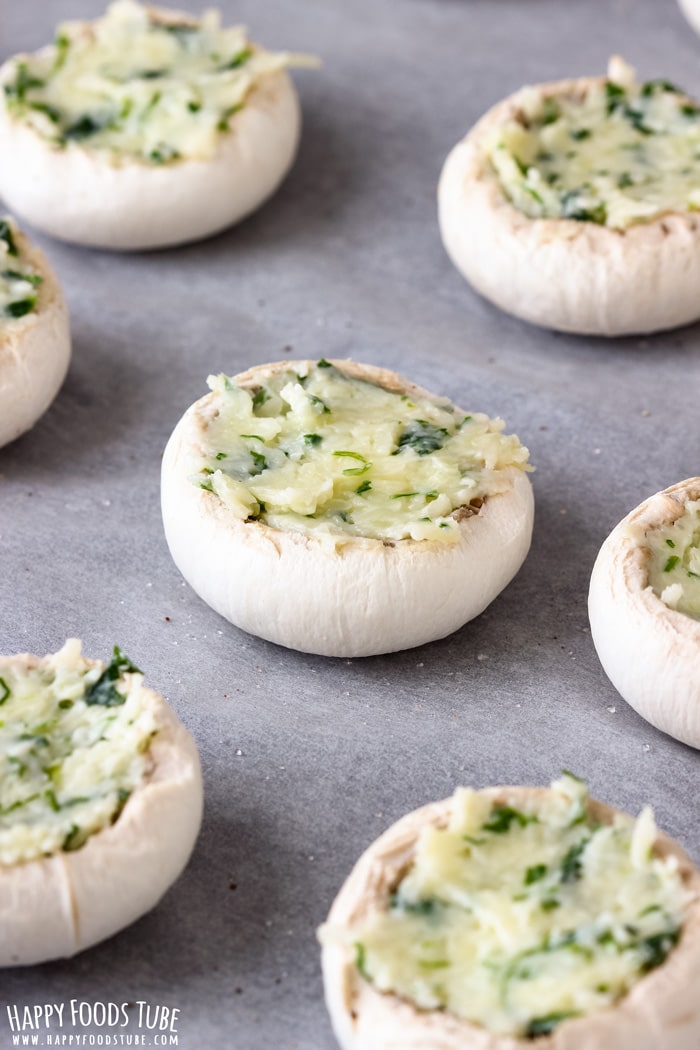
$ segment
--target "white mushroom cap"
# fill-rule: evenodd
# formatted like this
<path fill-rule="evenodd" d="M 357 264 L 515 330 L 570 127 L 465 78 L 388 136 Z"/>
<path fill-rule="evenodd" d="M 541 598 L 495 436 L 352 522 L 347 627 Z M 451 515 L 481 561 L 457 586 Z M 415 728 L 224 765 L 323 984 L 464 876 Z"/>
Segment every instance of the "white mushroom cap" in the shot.
<path fill-rule="evenodd" d="M 16 213 L 46 233 L 69 242 L 114 250 L 139 250 L 166 247 L 207 237 L 237 222 L 256 209 L 276 190 L 294 160 L 300 135 L 301 118 L 298 97 L 290 78 L 283 70 L 264 77 L 252 87 L 241 110 L 230 118 L 230 130 L 220 133 L 216 152 L 208 159 L 183 159 L 159 166 L 126 156 L 114 157 L 108 152 L 73 141 L 63 148 L 47 140 L 0 103 L 0 150 L 4 158 L 0 171 L 0 194 Z M 189 16 L 159 8 L 148 9 L 165 22 L 195 24 Z M 8 62 L 0 70 L 0 83 L 12 74 L 13 68 Z"/>
<path fill-rule="evenodd" d="M 486 499 L 478 512 L 461 518 L 459 542 L 451 544 L 406 539 L 391 543 L 369 538 L 354 538 L 338 547 L 320 537 L 275 529 L 263 523 L 238 519 L 215 495 L 196 486 L 190 478 L 201 468 L 202 444 L 214 397 L 211 393 L 194 404 L 178 423 L 165 450 L 162 471 L 162 509 L 166 538 L 175 563 L 191 586 L 212 608 L 243 630 L 287 647 L 328 656 L 356 657 L 403 650 L 446 636 L 483 611 L 515 575 L 529 550 L 534 514 L 532 487 L 524 472 L 508 467 L 510 489 Z M 332 362 L 345 373 L 403 393 L 433 397 L 395 373 L 347 361 Z M 243 387 L 257 387 L 274 373 L 313 362 L 284 362 L 256 367 L 234 378 Z"/>
<path fill-rule="evenodd" d="M 43 279 L 38 289 L 37 308 L 22 317 L 5 321 L 0 326 L 0 446 L 13 440 L 32 427 L 53 401 L 64 380 L 69 364 L 71 351 L 68 312 L 62 291 L 54 273 L 42 252 L 32 244 L 24 234 L 13 228 L 13 234 L 21 256 Z"/>
<path fill-rule="evenodd" d="M 148 753 L 153 765 L 143 782 L 131 794 L 115 823 L 90 836 L 82 848 L 11 866 L 0 866 L 0 966 L 28 965 L 76 954 L 121 930 L 153 908 L 185 867 L 197 838 L 202 816 L 202 785 L 199 758 L 194 741 L 164 699 L 153 691 L 142 686 L 144 706 L 153 713 L 160 727 L 151 742 Z M 9 665 L 29 669 L 42 664 L 36 657 L 24 654 L 0 659 L 0 670 Z M 87 661 L 89 666 L 104 666 L 96 661 Z"/>
<path fill-rule="evenodd" d="M 691 26 L 700 34 L 700 4 L 699 0 L 679 0 L 680 7 Z"/>
<path fill-rule="evenodd" d="M 695 477 L 665 489 L 642 503 L 621 521 L 604 542 L 596 561 L 590 582 L 589 609 L 592 637 L 603 667 L 614 686 L 631 706 L 649 722 L 666 733 L 696 748 L 700 745 L 700 622 L 667 606 L 652 590 L 648 577 L 650 553 L 647 531 L 672 523 L 683 514 L 686 501 L 700 498 L 700 477 Z"/>
<path fill-rule="evenodd" d="M 479 293 L 507 312 L 532 323 L 568 332 L 606 336 L 650 332 L 690 323 L 700 317 L 700 218 L 692 213 L 676 213 L 622 230 L 570 219 L 532 219 L 516 208 L 505 194 L 487 156 L 485 145 L 495 129 L 514 118 L 526 102 L 531 107 L 534 90 L 543 97 L 580 93 L 601 82 L 601 78 L 583 78 L 524 88 L 493 107 L 450 153 L 443 168 L 438 189 L 439 219 L 444 246 L 456 267 Z"/>
<path fill-rule="evenodd" d="M 641 979 L 628 994 L 612 1008 L 591 1015 L 562 1022 L 553 1032 L 534 1041 L 493 1034 L 448 1012 L 420 1009 L 397 995 L 380 992 L 358 974 L 351 932 L 388 907 L 389 897 L 411 865 L 420 831 L 428 825 L 443 827 L 449 822 L 452 798 L 422 808 L 402 818 L 371 845 L 356 864 L 337 897 L 328 916 L 328 927 L 350 931 L 346 943 L 334 937 L 323 938 L 322 961 L 326 1000 L 337 1039 L 343 1050 L 522 1050 L 535 1047 L 539 1050 L 661 1050 L 696 1050 L 700 1043 L 700 1010 L 695 993 L 700 965 L 700 874 L 674 840 L 659 832 L 655 846 L 656 855 L 676 857 L 683 882 L 692 895 L 680 942 L 662 965 Z M 516 787 L 497 787 L 480 791 L 496 803 L 518 806 L 547 789 Z M 596 821 L 612 823 L 616 810 L 591 799 L 588 810 Z"/>

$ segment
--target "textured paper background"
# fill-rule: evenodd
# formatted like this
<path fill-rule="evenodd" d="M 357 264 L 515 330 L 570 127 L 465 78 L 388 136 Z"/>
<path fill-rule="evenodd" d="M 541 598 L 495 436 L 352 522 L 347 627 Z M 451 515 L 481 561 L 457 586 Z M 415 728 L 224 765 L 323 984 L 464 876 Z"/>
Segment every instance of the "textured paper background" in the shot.
<path fill-rule="evenodd" d="M 276 199 L 242 226 L 207 242 L 169 252 L 118 256 L 72 248 L 40 237 L 64 285 L 73 317 L 74 361 L 56 405 L 33 432 L 0 452 L 0 651 L 46 652 L 78 634 L 90 655 L 106 656 L 116 641 L 168 697 L 200 744 L 207 806 L 202 834 L 187 872 L 154 912 L 122 934 L 71 961 L 3 973 L 0 982 L 0 1047 L 11 1046 L 4 1004 L 143 1000 L 180 1007 L 179 1044 L 184 1050 L 331 1050 L 334 1044 L 324 1009 L 314 932 L 355 858 L 390 822 L 411 808 L 449 794 L 457 783 L 547 783 L 564 765 L 589 778 L 595 795 L 632 811 L 653 802 L 660 823 L 700 859 L 698 755 L 648 727 L 614 692 L 599 666 L 588 631 L 585 592 L 596 551 L 611 527 L 644 496 L 699 471 L 700 329 L 613 343 L 547 333 L 510 319 L 476 297 L 453 269 L 441 248 L 435 217 L 435 185 L 445 154 L 485 108 L 524 82 L 603 71 L 609 53 L 622 50 L 645 77 L 668 76 L 700 94 L 700 44 L 670 0 L 271 0 L 222 3 L 229 21 L 245 21 L 267 46 L 309 50 L 323 57 L 323 70 L 296 74 L 306 118 L 298 163 Z M 397 369 L 465 407 L 502 415 L 532 451 L 537 508 L 533 550 L 518 578 L 484 615 L 447 640 L 411 652 L 352 662 L 303 656 L 246 636 L 218 618 L 182 582 L 166 550 L 160 522 L 158 486 L 161 450 L 181 412 L 205 390 L 205 376 L 283 357 L 348 356 Z M 50 38 L 57 20 L 99 12 L 97 0 L 0 1 L 0 54 L 32 49 Z"/>

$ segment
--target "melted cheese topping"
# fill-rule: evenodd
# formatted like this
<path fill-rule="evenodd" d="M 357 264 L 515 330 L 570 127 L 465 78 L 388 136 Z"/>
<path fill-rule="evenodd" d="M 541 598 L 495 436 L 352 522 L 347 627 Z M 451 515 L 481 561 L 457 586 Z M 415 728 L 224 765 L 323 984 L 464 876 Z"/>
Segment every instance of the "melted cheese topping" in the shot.
<path fill-rule="evenodd" d="M 659 80 L 636 84 L 633 71 L 618 60 L 616 78 L 593 83 L 590 87 L 544 98 L 535 90 L 523 93 L 521 113 L 496 131 L 487 146 L 488 155 L 505 193 L 517 208 L 532 218 L 563 218 L 592 222 L 619 229 L 658 218 L 668 213 L 693 211 L 700 209 L 700 107 L 670 82 Z"/>
<path fill-rule="evenodd" d="M 86 28 L 83 23 L 66 23 L 59 27 L 55 43 L 32 55 L 19 56 L 9 63 L 4 79 L 5 101 L 8 109 L 48 140 L 60 146 L 80 145 L 159 164 L 183 158 L 206 159 L 215 152 L 220 134 L 232 128 L 231 118 L 245 105 L 249 93 L 260 80 L 290 65 L 312 64 L 309 59 L 284 53 L 270 53 L 250 43 L 243 28 L 220 28 L 218 12 L 209 11 L 198 21 L 158 15 L 132 0 L 116 0 L 102 19 Z"/>
<path fill-rule="evenodd" d="M 700 620 L 700 500 L 685 502 L 685 512 L 672 524 L 648 533 L 646 538 L 651 551 L 649 567 L 649 583 L 655 593 L 666 605 L 695 619 Z"/>
<path fill-rule="evenodd" d="M 323 360 L 308 370 L 280 372 L 256 390 L 240 389 L 226 376 L 210 377 L 216 412 L 205 430 L 202 471 L 193 481 L 217 495 L 240 519 L 257 519 L 275 528 L 331 536 L 336 543 L 358 536 L 387 540 L 430 539 L 446 543 L 458 541 L 460 531 L 452 512 L 471 504 L 477 509 L 483 499 L 512 487 L 504 468 L 527 468 L 528 453 L 515 436 L 502 435 L 503 422 L 478 413 L 465 416 L 446 399 L 413 398 L 349 376 Z"/>
<path fill-rule="evenodd" d="M 619 817 L 612 826 L 596 826 L 586 814 L 587 786 L 567 773 L 546 796 L 519 809 L 493 803 L 473 790 L 461 789 L 455 794 L 449 826 L 424 828 L 417 843 L 414 864 L 391 897 L 388 909 L 352 931 L 359 971 L 381 991 L 398 993 L 425 1009 L 446 1009 L 495 1033 L 531 1038 L 553 1030 L 560 1022 L 606 1008 L 624 995 L 645 972 L 662 963 L 678 940 L 687 897 L 673 859 L 663 860 L 651 856 L 656 832 L 651 810 L 645 809 L 637 821 Z"/>
<path fill-rule="evenodd" d="M 0 219 L 0 327 L 5 323 L 25 316 L 35 310 L 38 299 L 38 287 L 44 279 L 32 266 L 22 259 L 16 240 L 17 227 L 10 218 Z"/>
<path fill-rule="evenodd" d="M 0 865 L 12 865 L 82 846 L 88 837 L 115 822 L 130 793 L 140 784 L 151 765 L 147 753 L 152 736 L 159 729 L 152 713 L 145 708 L 140 675 L 116 648 L 114 660 L 105 671 L 89 667 L 80 654 L 80 642 L 71 639 L 62 650 L 30 669 L 0 663 Z"/>

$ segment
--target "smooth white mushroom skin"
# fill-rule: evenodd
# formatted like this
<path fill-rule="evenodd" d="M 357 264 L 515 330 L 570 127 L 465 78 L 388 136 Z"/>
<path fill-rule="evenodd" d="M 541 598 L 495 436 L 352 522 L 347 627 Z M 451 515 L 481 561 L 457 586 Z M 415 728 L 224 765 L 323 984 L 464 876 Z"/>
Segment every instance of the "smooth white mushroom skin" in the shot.
<path fill-rule="evenodd" d="M 700 1010 L 694 996 L 700 964 L 700 874 L 677 844 L 660 832 L 654 842 L 654 855 L 676 865 L 687 898 L 680 940 L 661 965 L 640 977 L 629 993 L 608 1008 L 582 1017 L 561 1020 L 551 1033 L 541 1035 L 537 1041 L 491 1032 L 445 1010 L 420 1009 L 407 998 L 378 990 L 358 970 L 356 938 L 367 924 L 388 911 L 391 896 L 414 863 L 419 838 L 427 827 L 444 828 L 450 820 L 456 800 L 450 799 L 424 807 L 404 817 L 374 842 L 356 864 L 337 897 L 320 935 L 326 1000 L 337 1039 L 343 1050 L 470 1050 L 524 1050 L 535 1045 L 542 1050 L 654 1050 L 694 1050 L 700 1039 Z M 537 807 L 545 789 L 513 787 L 487 788 L 477 794 L 496 806 L 507 806 L 528 812 Z M 587 808 L 592 820 L 611 825 L 617 811 L 590 799 Z M 508 926 L 501 931 L 504 936 L 514 931 Z"/>
<path fill-rule="evenodd" d="M 83 846 L 53 850 L 50 855 L 0 866 L 0 966 L 28 965 L 73 955 L 117 932 L 154 907 L 186 865 L 199 830 L 202 812 L 202 786 L 198 752 L 192 739 L 162 697 L 141 685 L 138 676 L 128 676 L 114 683 L 119 691 L 126 689 L 130 698 L 136 689 L 141 711 L 156 727 L 145 752 L 145 772 L 113 822 L 90 834 Z M 40 659 L 26 655 L 0 658 L 0 677 L 7 683 L 12 673 L 23 674 L 37 669 L 55 669 L 55 659 L 74 658 L 74 642 L 69 644 L 53 658 Z M 105 665 L 79 658 L 74 659 L 85 671 Z M 26 702 L 29 718 L 33 705 L 29 697 Z M 8 765 L 3 775 L 9 778 L 14 772 Z M 3 825 L 13 816 L 5 814 Z"/>
<path fill-rule="evenodd" d="M 304 535 L 238 517 L 215 495 L 192 483 L 202 466 L 207 423 L 213 394 L 193 405 L 178 424 L 165 449 L 162 473 L 162 509 L 166 538 L 175 563 L 191 586 L 210 606 L 241 629 L 287 647 L 328 656 L 365 656 L 409 648 L 446 636 L 483 611 L 517 572 L 529 549 L 533 518 L 532 488 L 522 469 L 506 469 L 507 490 L 486 498 L 481 509 L 459 520 L 459 540 L 450 544 L 409 539 L 390 542 L 362 537 Z M 364 365 L 336 361 L 332 363 L 347 374 L 395 390 L 433 397 L 394 373 Z M 311 366 L 314 362 L 285 362 L 255 368 L 235 378 L 241 387 L 258 388 L 267 376 L 288 368 Z"/>
<path fill-rule="evenodd" d="M 656 331 L 686 324 L 700 317 L 696 290 L 700 281 L 700 228 L 692 191 L 682 211 L 671 205 L 652 206 L 649 221 L 624 204 L 624 187 L 610 179 L 609 191 L 616 211 L 624 228 L 611 228 L 598 221 L 550 216 L 552 190 L 543 178 L 536 188 L 528 164 L 537 171 L 537 157 L 527 158 L 520 196 L 531 215 L 513 204 L 490 158 L 498 151 L 499 130 L 538 113 L 540 121 L 548 100 L 584 98 L 610 84 L 626 93 L 630 91 L 627 68 L 618 59 L 611 62 L 610 79 L 586 78 L 524 88 L 490 110 L 448 156 L 440 180 L 438 194 L 440 226 L 445 247 L 455 265 L 476 290 L 504 310 L 534 324 L 575 333 L 610 336 Z M 643 150 L 651 134 L 636 132 L 634 121 L 627 125 Z M 543 137 L 553 133 L 556 123 L 542 126 Z M 678 95 L 681 104 L 693 109 L 692 101 Z M 588 132 L 589 127 L 573 128 L 573 133 Z M 572 140 L 571 149 L 587 147 Z M 659 201 L 655 188 L 649 202 Z M 613 120 L 626 120 L 613 111 Z M 623 111 L 633 113 L 635 102 Z M 612 168 L 620 159 L 613 153 Z M 694 128 L 695 114 L 688 116 Z"/>
<path fill-rule="evenodd" d="M 0 193 L 15 212 L 48 234 L 74 243 L 117 250 L 142 250 L 178 244 L 206 237 L 239 221 L 263 203 L 279 185 L 295 157 L 300 133 L 300 109 L 297 94 L 283 66 L 296 62 L 295 56 L 279 55 L 279 64 L 252 80 L 240 102 L 212 126 L 199 133 L 196 122 L 204 116 L 190 112 L 182 99 L 184 132 L 166 113 L 165 135 L 170 129 L 180 148 L 176 149 L 167 141 L 155 146 L 107 141 L 91 143 L 90 134 L 64 139 L 52 137 L 52 122 L 30 110 L 31 121 L 6 98 L 0 102 L 0 147 L 8 160 L 0 171 Z M 17 81 L 17 63 L 38 61 L 51 49 L 10 60 L 0 70 L 0 83 L 8 89 Z M 148 12 L 160 25 L 197 26 L 194 20 L 171 11 L 149 8 Z M 69 23 L 72 34 L 91 34 L 91 23 Z M 146 80 L 154 98 L 166 97 L 158 89 L 158 79 Z M 46 135 L 33 121 L 46 120 Z M 268 55 L 251 44 L 250 53 Z M 37 104 L 57 109 L 53 101 Z M 123 97 L 125 108 L 133 100 Z M 168 100 L 174 89 L 167 88 Z"/>
<path fill-rule="evenodd" d="M 614 686 L 631 706 L 655 727 L 689 745 L 700 749 L 700 621 L 667 606 L 649 584 L 650 544 L 655 531 L 671 524 L 683 515 L 686 502 L 700 498 L 700 478 L 695 477 L 667 488 L 642 503 L 618 524 L 602 545 L 592 573 L 588 603 L 592 637 L 603 668 Z"/>
<path fill-rule="evenodd" d="M 697 0 L 679 0 L 680 7 L 688 21 L 695 31 L 700 33 L 700 2 Z"/>
<path fill-rule="evenodd" d="M 71 350 L 68 312 L 62 291 L 55 275 L 45 257 L 9 219 L 10 225 L 18 253 L 18 260 L 29 265 L 42 279 L 36 290 L 37 296 L 36 306 L 22 317 L 0 317 L 0 446 L 9 443 L 31 428 L 49 407 L 61 387 L 69 365 Z"/>

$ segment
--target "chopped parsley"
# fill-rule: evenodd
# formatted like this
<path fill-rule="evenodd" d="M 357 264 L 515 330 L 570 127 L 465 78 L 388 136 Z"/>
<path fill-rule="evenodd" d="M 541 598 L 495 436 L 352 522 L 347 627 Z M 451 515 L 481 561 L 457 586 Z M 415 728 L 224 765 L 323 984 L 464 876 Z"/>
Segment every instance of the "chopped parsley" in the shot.
<path fill-rule="evenodd" d="M 540 1036 L 550 1034 L 564 1021 L 579 1016 L 575 1012 L 569 1011 L 563 1011 L 561 1012 L 555 1012 L 540 1018 L 534 1019 L 529 1022 L 525 1032 L 525 1037 L 529 1039 L 534 1039 Z"/>
<path fill-rule="evenodd" d="M 420 456 L 428 455 L 443 448 L 448 433 L 447 429 L 438 427 L 424 420 L 416 420 L 408 424 L 400 435 L 395 455 L 409 448 Z"/>
<path fill-rule="evenodd" d="M 570 883 L 578 880 L 582 877 L 583 871 L 583 867 L 582 856 L 590 840 L 587 837 L 570 848 L 565 855 L 562 861 L 560 871 L 561 883 Z"/>
<path fill-rule="evenodd" d="M 122 705 L 127 698 L 116 690 L 114 683 L 125 673 L 141 673 L 137 667 L 122 652 L 115 644 L 112 659 L 96 682 L 91 685 L 85 694 L 85 702 L 89 705 L 98 704 L 102 706 L 109 707 Z"/>
<path fill-rule="evenodd" d="M 492 810 L 489 820 L 482 825 L 482 830 L 497 834 L 503 834 L 509 832 L 513 824 L 520 827 L 524 827 L 529 824 L 538 822 L 538 817 L 528 815 L 507 805 L 497 805 Z"/>

